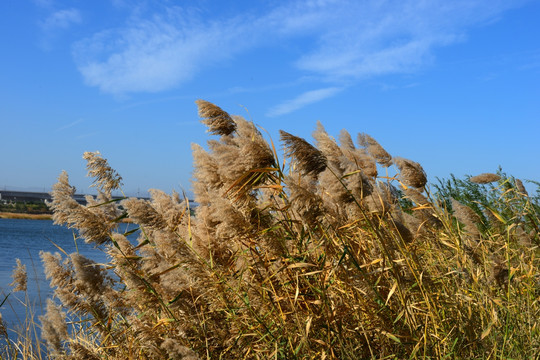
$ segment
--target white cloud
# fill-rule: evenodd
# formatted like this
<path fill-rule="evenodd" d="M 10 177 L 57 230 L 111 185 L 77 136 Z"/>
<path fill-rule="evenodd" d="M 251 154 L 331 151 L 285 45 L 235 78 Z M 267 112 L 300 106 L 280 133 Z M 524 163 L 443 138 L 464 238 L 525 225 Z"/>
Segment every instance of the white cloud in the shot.
<path fill-rule="evenodd" d="M 137 20 L 125 28 L 102 32 L 76 44 L 74 48 L 74 54 L 80 71 L 89 85 L 98 87 L 104 92 L 118 94 L 143 91 L 154 92 L 169 89 L 190 79 L 207 66 L 227 59 L 243 48 L 246 39 L 242 40 L 235 24 L 202 24 L 179 12 L 171 11 L 164 16 L 155 16 L 148 20 Z"/>
<path fill-rule="evenodd" d="M 478 1 L 423 1 L 389 1 L 382 3 L 378 1 L 341 1 L 310 8 L 310 11 L 302 13 L 291 13 L 287 22 L 289 31 L 300 29 L 304 32 L 312 32 L 316 42 L 295 62 L 299 69 L 317 73 L 333 80 L 340 79 L 357 79 L 369 76 L 393 73 L 408 72 L 428 63 L 432 57 L 433 49 L 463 40 L 469 27 L 491 21 L 511 5 L 504 2 L 477 0 Z M 280 14 L 285 15 L 283 9 Z"/>
<path fill-rule="evenodd" d="M 53 13 L 42 22 L 41 25 L 45 30 L 62 29 L 67 29 L 73 24 L 77 24 L 81 22 L 82 18 L 80 12 L 76 9 L 65 9 L 57 11 Z"/>
<path fill-rule="evenodd" d="M 278 43 L 292 43 L 302 55 L 289 61 L 297 67 L 297 76 L 314 75 L 338 86 L 372 76 L 413 71 L 433 61 L 433 50 L 465 39 L 466 32 L 470 27 L 485 24 L 497 18 L 503 12 L 517 3 L 498 0 L 477 0 L 435 1 L 397 0 L 382 2 L 378 0 L 296 0 L 275 7 L 263 14 L 240 14 L 235 18 L 203 17 L 196 11 L 179 8 L 169 8 L 141 19 L 141 12 L 129 17 L 129 22 L 119 28 L 106 30 L 81 41 L 73 47 L 77 65 L 87 84 L 98 87 L 104 92 L 119 95 L 132 92 L 155 92 L 174 88 L 187 82 L 209 67 L 219 64 L 226 69 L 234 63 L 222 64 L 243 52 L 256 51 L 258 46 L 272 46 Z"/>
<path fill-rule="evenodd" d="M 305 106 L 325 99 L 331 97 L 335 95 L 344 89 L 336 87 L 330 87 L 326 88 L 305 92 L 293 99 L 282 103 L 270 109 L 267 115 L 271 117 L 276 116 L 287 114 L 299 109 Z"/>

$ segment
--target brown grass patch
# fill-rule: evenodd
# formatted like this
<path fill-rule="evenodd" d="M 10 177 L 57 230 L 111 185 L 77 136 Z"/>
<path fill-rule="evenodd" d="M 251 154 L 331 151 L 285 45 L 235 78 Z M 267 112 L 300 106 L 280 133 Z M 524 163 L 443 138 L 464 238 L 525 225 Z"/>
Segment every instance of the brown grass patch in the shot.
<path fill-rule="evenodd" d="M 42 220 L 51 220 L 52 218 L 52 214 L 34 214 L 18 213 L 4 212 L 0 212 L 0 218 L 11 219 L 21 219 Z"/>

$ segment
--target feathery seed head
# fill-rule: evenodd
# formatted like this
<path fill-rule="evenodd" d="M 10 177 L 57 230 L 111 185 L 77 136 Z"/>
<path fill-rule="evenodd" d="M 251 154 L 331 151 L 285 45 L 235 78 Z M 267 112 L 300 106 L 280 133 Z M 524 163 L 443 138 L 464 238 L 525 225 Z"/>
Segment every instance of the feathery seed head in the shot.
<path fill-rule="evenodd" d="M 194 159 L 194 182 L 201 184 L 204 184 L 211 188 L 220 188 L 223 184 L 222 180 L 219 175 L 218 171 L 219 167 L 215 157 L 202 148 L 199 144 L 192 144 L 192 155 Z"/>
<path fill-rule="evenodd" d="M 46 314 L 39 317 L 42 324 L 42 337 L 54 354 L 59 354 L 65 352 L 62 346 L 62 342 L 68 339 L 67 325 L 65 320 L 66 316 L 56 305 L 53 300 L 49 298 L 47 301 L 47 310 Z"/>
<path fill-rule="evenodd" d="M 361 146 L 365 147 L 367 151 L 376 161 L 378 163 L 385 167 L 391 166 L 392 162 L 392 156 L 373 138 L 369 135 L 364 133 L 358 133 L 358 142 Z"/>
<path fill-rule="evenodd" d="M 161 348 L 165 350 L 170 358 L 186 360 L 198 360 L 199 358 L 194 351 L 187 347 L 181 344 L 178 340 L 170 338 L 166 338 L 161 345 Z"/>
<path fill-rule="evenodd" d="M 237 123 L 239 136 L 235 139 L 240 151 L 238 167 L 241 167 L 243 171 L 247 171 L 260 168 L 275 166 L 275 162 L 274 155 L 270 147 L 263 137 L 261 133 L 253 122 L 248 121 L 241 117 L 235 115 L 235 119 Z"/>
<path fill-rule="evenodd" d="M 373 178 L 377 177 L 378 173 L 376 162 L 373 157 L 366 153 L 364 149 L 357 149 L 356 154 L 357 161 L 358 165 L 362 170 L 367 177 Z"/>
<path fill-rule="evenodd" d="M 400 173 L 401 180 L 405 185 L 410 186 L 416 188 L 420 188 L 424 187 L 427 182 L 426 174 L 425 172 L 420 164 L 410 160 L 398 157 L 394 157 L 394 162 L 399 169 Z"/>
<path fill-rule="evenodd" d="M 319 174 L 327 168 L 327 159 L 320 151 L 303 139 L 290 134 L 280 129 L 281 140 L 284 142 L 286 149 L 286 155 L 295 159 L 301 172 L 305 174 L 310 174 L 316 177 Z"/>
<path fill-rule="evenodd" d="M 47 206 L 53 211 L 53 219 L 55 224 L 63 224 L 68 222 L 68 218 L 70 218 L 73 210 L 81 206 L 72 198 L 76 191 L 75 187 L 70 185 L 68 175 L 66 171 L 62 171 L 58 178 L 58 182 L 53 185 L 51 194 L 52 200 L 46 202 Z"/>
<path fill-rule="evenodd" d="M 122 206 L 124 206 L 128 213 L 130 218 L 134 220 L 138 224 L 149 227 L 160 228 L 164 227 L 166 223 L 162 216 L 154 208 L 148 201 L 142 199 L 130 198 L 122 201 Z"/>
<path fill-rule="evenodd" d="M 355 147 L 351 136 L 349 132 L 348 132 L 344 129 L 343 128 L 340 132 L 339 137 L 339 142 L 342 149 L 343 150 L 355 151 Z"/>
<path fill-rule="evenodd" d="M 99 360 L 100 358 L 97 354 L 80 343 L 73 342 L 69 344 L 71 350 L 71 354 L 70 358 L 73 359 L 96 360 Z"/>
<path fill-rule="evenodd" d="M 287 177 L 287 186 L 290 192 L 289 201 L 293 208 L 301 217 L 304 222 L 309 225 L 314 224 L 319 216 L 322 215 L 322 200 L 315 192 L 316 188 L 312 182 L 308 181 L 303 177 L 298 177 L 298 179 L 291 177 Z"/>
<path fill-rule="evenodd" d="M 17 258 L 16 261 L 17 265 L 13 271 L 12 275 L 13 281 L 10 285 L 10 286 L 14 286 L 13 292 L 14 291 L 26 291 L 27 289 L 27 275 L 26 266 L 21 263 L 20 259 Z"/>
<path fill-rule="evenodd" d="M 122 177 L 113 169 L 109 165 L 106 159 L 102 157 L 99 151 L 94 152 L 84 152 L 83 157 L 87 162 L 88 176 L 95 178 L 92 186 L 110 196 L 111 191 L 119 189 L 122 184 Z"/>
<path fill-rule="evenodd" d="M 473 236 L 479 236 L 480 232 L 478 231 L 477 224 L 481 224 L 481 220 L 477 213 L 476 213 L 469 207 L 463 204 L 452 198 L 451 197 L 451 202 L 452 208 L 454 212 L 454 215 L 458 221 L 465 225 L 465 229 Z"/>
<path fill-rule="evenodd" d="M 332 163 L 339 164 L 339 158 L 344 155 L 341 150 L 334 140 L 326 131 L 320 121 L 317 121 L 317 128 L 312 134 L 317 143 L 317 148 L 325 155 L 327 159 L 331 161 Z"/>
<path fill-rule="evenodd" d="M 78 285 L 94 293 L 98 294 L 102 290 L 104 278 L 103 271 L 98 264 L 91 260 L 77 253 L 74 253 L 70 255 L 71 260 L 76 277 Z"/>
<path fill-rule="evenodd" d="M 96 208 L 90 209 L 79 204 L 73 197 L 76 188 L 69 184 L 67 174 L 64 170 L 58 178 L 58 182 L 53 185 L 53 189 L 51 193 L 52 201 L 47 203 L 48 207 L 53 210 L 53 217 L 54 223 L 62 225 L 66 224 L 71 228 L 75 228 L 79 230 L 80 236 L 84 238 L 86 242 L 93 242 L 99 244 L 108 241 L 110 230 L 116 225 L 104 216 L 109 212 L 103 212 Z"/>
<path fill-rule="evenodd" d="M 422 193 L 418 191 L 411 187 L 408 187 L 403 190 L 406 196 L 418 206 L 421 207 L 428 205 L 430 202 Z"/>
<path fill-rule="evenodd" d="M 196 103 L 198 107 L 199 115 L 202 119 L 201 122 L 208 126 L 209 130 L 208 130 L 211 134 L 220 135 L 229 135 L 233 133 L 236 129 L 236 124 L 229 114 L 223 110 L 219 107 L 207 101 L 203 100 L 197 100 Z"/>
<path fill-rule="evenodd" d="M 474 183 L 481 184 L 485 184 L 497 181 L 501 179 L 499 175 L 491 173 L 484 173 L 470 178 L 469 180 Z"/>
<path fill-rule="evenodd" d="M 516 187 L 521 194 L 528 196 L 528 193 L 525 188 L 523 182 L 519 179 L 515 179 L 515 183 Z"/>

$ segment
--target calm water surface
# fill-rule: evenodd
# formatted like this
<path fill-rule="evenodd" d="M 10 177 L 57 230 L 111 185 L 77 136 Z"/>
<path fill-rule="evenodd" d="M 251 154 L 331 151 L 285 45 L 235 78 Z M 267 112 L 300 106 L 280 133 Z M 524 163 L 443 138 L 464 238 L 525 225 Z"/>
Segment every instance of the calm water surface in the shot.
<path fill-rule="evenodd" d="M 44 220 L 0 219 L 0 304 L 8 294 L 10 294 L 5 303 L 0 307 L 0 311 L 5 324 L 10 328 L 22 323 L 25 317 L 25 308 L 19 300 L 25 300 L 25 292 L 19 292 L 13 293 L 10 284 L 13 280 L 11 276 L 16 264 L 16 258 L 20 259 L 22 263 L 26 265 L 28 276 L 28 296 L 33 307 L 36 317 L 42 314 L 43 308 L 46 304 L 46 298 L 51 296 L 52 292 L 45 277 L 39 254 L 41 250 L 53 252 L 60 252 L 54 244 L 60 247 L 69 254 L 77 251 L 81 254 L 97 262 L 102 263 L 106 261 L 104 253 L 93 245 L 86 244 L 82 239 L 75 240 L 76 235 L 73 230 L 61 226 L 53 225 L 52 221 Z M 127 229 L 130 225 L 120 225 Z"/>

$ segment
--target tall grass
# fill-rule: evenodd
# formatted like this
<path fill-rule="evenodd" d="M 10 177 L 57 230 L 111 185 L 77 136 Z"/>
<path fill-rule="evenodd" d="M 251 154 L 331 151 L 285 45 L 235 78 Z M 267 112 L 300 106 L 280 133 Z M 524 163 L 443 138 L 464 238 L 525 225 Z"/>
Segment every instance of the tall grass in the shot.
<path fill-rule="evenodd" d="M 426 174 L 419 163 L 390 155 L 374 138 L 361 133 L 356 144 L 345 130 L 336 142 L 319 123 L 314 133 L 315 145 L 284 131 L 280 132 L 286 158 L 282 159 L 273 142 L 267 141 L 253 123 L 227 113 L 209 102 L 198 101 L 199 113 L 210 132 L 218 137 L 209 140 L 206 148 L 193 144 L 194 169 L 193 184 L 196 207 L 180 195 L 151 190 L 151 201 L 132 198 L 120 202 L 112 200 L 111 192 L 120 189 L 122 179 L 98 153 L 84 153 L 89 172 L 100 195 L 83 206 L 73 200 L 74 189 L 63 172 L 51 195 L 55 222 L 77 229 L 81 237 L 108 253 L 108 264 L 98 264 L 78 254 L 41 253 L 57 302 L 49 301 L 47 315 L 41 318 L 42 333 L 52 357 L 71 359 L 401 359 L 417 358 L 460 359 L 536 358 L 540 353 L 539 200 L 527 194 L 520 181 L 503 175 L 438 184 L 433 195 L 426 186 Z M 141 229 L 137 243 L 131 243 L 117 224 L 127 218 Z"/>

